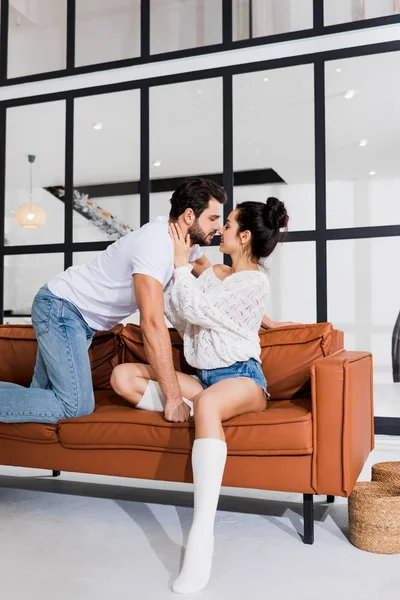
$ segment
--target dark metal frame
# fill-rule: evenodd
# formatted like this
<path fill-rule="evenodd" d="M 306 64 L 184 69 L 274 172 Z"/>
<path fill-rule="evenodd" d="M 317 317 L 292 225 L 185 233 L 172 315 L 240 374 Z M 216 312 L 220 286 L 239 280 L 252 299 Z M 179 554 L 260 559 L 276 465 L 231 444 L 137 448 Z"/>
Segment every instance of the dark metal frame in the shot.
<path fill-rule="evenodd" d="M 331 240 L 400 236 L 400 225 L 335 229 L 326 229 L 326 181 L 325 130 L 325 62 L 373 54 L 400 51 L 400 41 L 396 41 L 266 61 L 248 64 L 234 65 L 212 69 L 94 87 L 9 100 L 0 103 L 0 323 L 3 315 L 4 255 L 48 253 L 64 252 L 64 268 L 71 266 L 73 252 L 104 250 L 110 242 L 74 243 L 73 238 L 73 211 L 72 200 L 73 186 L 74 102 L 75 98 L 113 92 L 138 89 L 141 95 L 140 174 L 140 204 L 142 224 L 148 221 L 151 184 L 149 158 L 149 96 L 151 87 L 175 83 L 221 77 L 223 85 L 223 183 L 228 195 L 228 202 L 225 208 L 225 217 L 233 205 L 233 75 L 307 64 L 313 65 L 314 70 L 315 112 L 315 192 L 316 230 L 290 232 L 286 238 L 286 242 L 314 241 L 316 245 L 316 265 L 317 321 L 327 321 L 327 242 Z M 65 238 L 63 243 L 28 246 L 4 246 L 6 110 L 11 107 L 34 104 L 64 99 L 66 106 L 65 171 Z M 400 435 L 400 419 L 375 417 L 376 432 Z M 230 0 L 223 0 L 223 35 L 224 45 L 232 36 L 232 6 Z M 4 19 L 8 13 L 8 3 L 3 1 L 1 33 L 5 35 L 0 42 L 2 61 L 7 54 L 7 33 Z M 68 32 L 69 48 L 74 36 L 71 6 L 75 4 L 74 0 L 68 0 Z M 331 28 L 321 28 L 321 5 L 317 1 L 314 5 L 314 21 L 318 24 L 317 31 L 327 33 Z M 149 34 L 141 39 L 142 56 L 149 56 Z M 148 31 L 149 18 L 148 1 L 147 10 L 142 13 L 142 26 Z M 170 56 L 158 55 L 158 60 L 178 57 L 179 52 Z M 69 68 L 73 63 L 73 51 L 67 53 Z M 392 18 L 384 18 L 374 25 L 391 22 Z M 96 70 L 102 69 L 104 65 L 96 65 Z M 370 22 L 364 26 L 373 26 Z M 218 49 L 227 49 L 220 45 Z"/>
<path fill-rule="evenodd" d="M 202 55 L 223 51 L 308 38 L 323 35 L 352 31 L 391 24 L 400 23 L 400 15 L 396 15 L 326 26 L 324 24 L 324 0 L 313 0 L 313 26 L 308 29 L 254 38 L 250 24 L 249 39 L 237 41 L 232 40 L 232 6 L 233 0 L 222 0 L 222 43 L 197 48 L 193 48 L 156 54 L 150 54 L 150 0 L 141 0 L 140 55 L 139 57 L 75 67 L 75 32 L 76 0 L 67 0 L 67 27 L 66 67 L 60 70 L 11 78 L 7 77 L 8 31 L 9 0 L 0 0 L 1 6 L 0 79 L 0 85 L 10 85 L 27 82 L 39 81 L 56 77 L 74 75 L 168 60 L 179 58 Z M 252 1 L 249 0 L 249 16 L 251 24 Z"/>

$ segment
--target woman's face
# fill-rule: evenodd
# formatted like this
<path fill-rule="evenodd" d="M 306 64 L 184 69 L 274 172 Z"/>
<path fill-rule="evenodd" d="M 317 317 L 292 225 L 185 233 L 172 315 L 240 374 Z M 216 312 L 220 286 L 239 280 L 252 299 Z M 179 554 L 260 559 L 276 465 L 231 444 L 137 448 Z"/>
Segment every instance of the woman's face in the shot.
<path fill-rule="evenodd" d="M 231 254 L 238 250 L 241 246 L 241 241 L 238 235 L 238 224 L 236 219 L 236 215 L 239 209 L 234 209 L 229 215 L 227 219 L 225 224 L 220 231 L 221 237 L 220 251 L 226 254 Z"/>

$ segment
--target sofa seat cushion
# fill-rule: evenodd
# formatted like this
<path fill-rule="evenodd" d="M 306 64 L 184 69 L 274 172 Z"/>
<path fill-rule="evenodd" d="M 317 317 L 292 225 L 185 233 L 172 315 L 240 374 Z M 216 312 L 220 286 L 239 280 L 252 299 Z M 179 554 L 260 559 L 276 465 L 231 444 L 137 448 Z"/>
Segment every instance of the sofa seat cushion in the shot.
<path fill-rule="evenodd" d="M 57 430 L 57 425 L 34 423 L 0 423 L 0 439 L 6 439 L 24 442 L 28 442 L 44 444 L 50 444 L 59 442 Z"/>
<path fill-rule="evenodd" d="M 133 408 L 120 398 L 110 392 L 96 392 L 96 408 L 93 414 L 75 419 L 59 421 L 59 438 L 63 447 L 74 449 L 138 449 L 170 452 L 183 454 L 190 452 L 194 439 L 194 423 L 169 423 L 165 421 L 161 412 L 144 411 Z M 310 400 L 287 400 L 272 402 L 264 412 L 243 415 L 224 422 L 224 428 L 229 454 L 242 456 L 289 455 L 304 455 L 312 453 L 312 427 L 310 405 Z"/>

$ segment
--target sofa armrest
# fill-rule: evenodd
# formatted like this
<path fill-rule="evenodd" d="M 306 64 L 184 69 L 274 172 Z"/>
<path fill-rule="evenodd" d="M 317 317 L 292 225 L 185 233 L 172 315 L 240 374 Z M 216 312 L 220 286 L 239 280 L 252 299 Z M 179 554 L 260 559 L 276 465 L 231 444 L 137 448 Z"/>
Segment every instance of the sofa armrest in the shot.
<path fill-rule="evenodd" d="M 312 485 L 317 494 L 349 496 L 365 462 L 374 445 L 374 426 L 372 372 L 372 355 L 366 352 L 348 351 L 342 350 L 332 355 L 316 361 L 311 370 L 313 430 L 313 448 Z"/>

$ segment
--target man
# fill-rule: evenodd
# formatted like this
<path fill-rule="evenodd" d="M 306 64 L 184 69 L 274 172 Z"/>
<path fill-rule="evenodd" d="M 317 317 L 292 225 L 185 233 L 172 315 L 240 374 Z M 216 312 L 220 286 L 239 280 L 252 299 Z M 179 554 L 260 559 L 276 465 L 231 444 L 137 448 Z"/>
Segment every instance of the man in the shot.
<path fill-rule="evenodd" d="M 88 350 L 96 330 L 108 330 L 139 309 L 145 349 L 149 362 L 155 371 L 165 399 L 164 415 L 167 421 L 182 422 L 188 419 L 189 408 L 183 401 L 173 364 L 169 333 L 165 323 L 163 290 L 173 275 L 173 244 L 168 234 L 168 217 L 160 217 L 119 239 L 92 261 L 80 266 L 71 267 L 48 282 L 36 295 L 32 308 L 32 322 L 38 342 L 36 365 L 30 388 L 0 381 L 0 422 L 31 422 L 54 423 L 63 418 L 72 418 L 91 413 L 95 407 Z M 198 245 L 209 245 L 214 235 L 221 228 L 220 219 L 221 205 L 227 201 L 225 191 L 213 181 L 199 178 L 191 178 L 182 183 L 172 195 L 171 202 L 170 220 L 178 222 L 184 234 L 190 233 L 193 248 L 189 259 L 195 275 L 199 276 L 210 264 Z"/>

